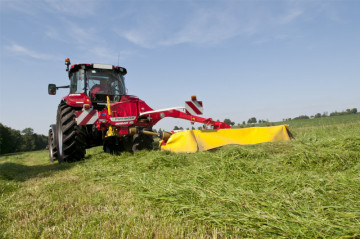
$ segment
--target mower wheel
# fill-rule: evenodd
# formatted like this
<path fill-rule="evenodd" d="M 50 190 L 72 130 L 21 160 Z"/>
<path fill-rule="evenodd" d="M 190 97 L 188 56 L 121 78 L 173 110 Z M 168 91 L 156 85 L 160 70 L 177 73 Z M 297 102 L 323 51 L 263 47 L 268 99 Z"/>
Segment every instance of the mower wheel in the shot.
<path fill-rule="evenodd" d="M 61 102 L 58 108 L 56 125 L 57 149 L 57 154 L 59 163 L 64 162 L 73 162 L 81 160 L 84 158 L 86 151 L 86 132 L 83 127 L 78 125 L 75 121 L 75 109 L 74 109 L 63 102 Z"/>
<path fill-rule="evenodd" d="M 116 146 L 116 139 L 115 137 L 111 137 L 109 138 L 105 140 L 104 139 L 103 149 L 105 153 L 114 154 L 118 154 L 119 152 L 119 151 Z"/>
<path fill-rule="evenodd" d="M 153 141 L 154 141 L 152 136 L 151 135 L 139 134 L 134 134 L 133 139 L 132 148 L 132 152 L 134 153 L 138 151 L 146 149 L 147 150 L 152 150 L 153 148 Z"/>
<path fill-rule="evenodd" d="M 128 137 L 126 136 L 121 138 L 115 137 L 109 137 L 104 140 L 103 147 L 104 152 L 107 153 L 115 155 L 119 155 L 123 152 L 126 151 L 126 148 L 128 144 Z"/>

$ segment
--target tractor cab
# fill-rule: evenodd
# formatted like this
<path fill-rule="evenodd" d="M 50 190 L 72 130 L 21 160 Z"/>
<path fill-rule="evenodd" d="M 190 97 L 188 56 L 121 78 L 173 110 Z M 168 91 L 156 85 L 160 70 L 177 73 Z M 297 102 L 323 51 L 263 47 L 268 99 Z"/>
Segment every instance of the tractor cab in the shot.
<path fill-rule="evenodd" d="M 120 100 L 121 96 L 126 94 L 125 82 L 124 81 L 124 76 L 126 72 L 125 68 L 118 67 L 110 65 L 96 64 L 79 64 L 75 65 L 72 65 L 69 71 L 70 87 L 70 93 L 85 93 L 90 99 L 93 103 L 106 102 L 106 98 L 108 95 L 111 101 L 116 102 Z"/>
<path fill-rule="evenodd" d="M 124 76 L 126 75 L 127 71 L 125 68 L 117 66 L 101 64 L 75 64 L 70 66 L 70 60 L 67 58 L 65 61 L 65 65 L 67 65 L 67 70 L 69 74 L 70 85 L 66 86 L 62 86 L 56 87 L 56 85 L 52 84 L 49 85 L 49 94 L 53 95 L 56 94 L 56 89 L 61 88 L 70 88 L 70 95 L 82 93 L 86 94 L 94 105 L 100 103 L 106 103 L 108 95 L 111 102 L 116 102 L 120 101 L 121 96 L 126 94 L 126 89 L 124 80 Z"/>

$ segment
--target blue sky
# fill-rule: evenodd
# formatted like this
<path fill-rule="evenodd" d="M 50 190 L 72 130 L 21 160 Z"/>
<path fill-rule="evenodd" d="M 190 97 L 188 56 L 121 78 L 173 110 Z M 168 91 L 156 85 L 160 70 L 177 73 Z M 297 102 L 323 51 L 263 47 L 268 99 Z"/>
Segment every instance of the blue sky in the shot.
<path fill-rule="evenodd" d="M 1 61 L 0 122 L 15 129 L 33 128 L 36 133 L 47 134 L 48 126 L 55 122 L 57 105 L 68 90 L 59 90 L 57 96 L 48 96 L 47 91 L 48 82 L 66 86 L 68 82 L 63 59 L 69 57 L 73 63 L 102 63 L 120 65 L 128 69 L 126 81 L 129 94 L 137 95 L 155 109 L 181 106 L 194 94 L 204 103 L 204 116 L 222 120 L 228 118 L 238 123 L 253 117 L 275 121 L 304 114 L 311 115 L 324 112 L 341 111 L 347 108 L 360 108 L 360 1 L 214 1 L 158 1 L 112 1 L 108 0 L 96 1 L 46 0 L 42 1 L 0 0 L 1 26 Z M 176 119 L 164 119 L 154 128 L 172 129 L 174 125 L 191 127 L 189 122 Z"/>

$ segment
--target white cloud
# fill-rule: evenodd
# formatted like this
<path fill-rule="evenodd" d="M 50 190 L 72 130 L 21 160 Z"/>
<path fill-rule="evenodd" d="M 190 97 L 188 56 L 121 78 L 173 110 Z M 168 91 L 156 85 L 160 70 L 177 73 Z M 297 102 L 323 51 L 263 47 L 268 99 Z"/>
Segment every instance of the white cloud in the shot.
<path fill-rule="evenodd" d="M 32 3 L 34 2 L 28 1 L 1 1 L 1 10 L 5 12 L 19 12 L 23 14 L 34 16 L 35 16 L 38 11 L 39 7 L 39 5 Z"/>
<path fill-rule="evenodd" d="M 160 43 L 166 45 L 171 45 L 183 43 L 208 43 L 212 44 L 232 37 L 238 34 L 236 25 L 232 23 L 236 20 L 229 15 L 224 15 L 219 12 L 211 12 L 202 10 L 197 13 L 195 18 L 191 19 L 182 29 L 174 34 L 168 39 Z"/>
<path fill-rule="evenodd" d="M 155 46 L 150 42 L 153 40 L 157 41 L 154 39 L 151 40 L 152 37 L 144 32 L 140 30 L 130 30 L 122 33 L 119 33 L 119 35 L 123 37 L 127 40 L 131 42 L 136 45 L 138 45 L 145 48 L 151 48 Z"/>
<path fill-rule="evenodd" d="M 88 45 L 91 43 L 99 43 L 105 41 L 99 37 L 98 30 L 94 27 L 82 27 L 75 23 L 66 19 L 67 18 L 61 18 L 59 22 L 54 26 L 49 25 L 44 33 L 46 37 L 50 38 L 57 41 L 71 43 L 79 46 L 84 45 Z"/>
<path fill-rule="evenodd" d="M 82 17 L 86 16 L 93 15 L 98 5 L 101 1 L 71 0 L 60 0 L 62 1 L 54 0 L 39 0 L 35 1 L 25 0 L 12 0 L 14 1 L 8 0 L 10 1 L 1 1 L 2 9 L 0 10 L 7 11 L 11 11 L 20 12 L 27 15 L 35 16 L 44 12 L 49 12 L 55 14 L 55 13 L 72 15 L 73 16 Z"/>
<path fill-rule="evenodd" d="M 101 63 L 116 64 L 118 59 L 118 55 L 119 53 L 115 51 L 113 51 L 107 47 L 100 45 L 95 45 L 90 48 L 89 48 L 87 53 L 88 57 L 87 61 L 91 60 L 95 62 L 93 63 Z"/>
<path fill-rule="evenodd" d="M 93 62 L 102 63 L 117 64 L 120 53 L 120 61 L 136 53 L 129 51 L 118 51 L 117 48 L 111 47 L 107 39 L 103 37 L 98 31 L 102 30 L 95 27 L 84 27 L 77 24 L 66 19 L 61 19 L 62 29 L 66 29 L 61 32 L 61 38 L 59 32 L 56 28 L 52 27 L 48 27 L 48 31 L 46 32 L 46 36 L 55 40 L 59 41 L 63 44 L 66 43 L 71 51 L 70 53 L 76 56 L 75 62 Z"/>
<path fill-rule="evenodd" d="M 229 39 L 240 34 L 254 34 L 254 28 L 241 22 L 239 24 L 239 18 L 236 16 L 237 12 L 234 12 L 230 7 L 220 10 L 216 8 L 201 8 L 197 7 L 192 10 L 192 12 L 185 15 L 176 16 L 169 14 L 148 14 L 138 13 L 134 16 L 135 20 L 134 27 L 128 30 L 122 28 L 114 31 L 121 37 L 136 45 L 146 48 L 151 48 L 161 46 L 175 45 L 183 43 L 198 44 L 216 44 L 224 40 Z M 179 14 L 177 11 L 175 14 Z"/>
<path fill-rule="evenodd" d="M 207 44 L 216 44 L 225 40 L 230 39 L 239 35 L 252 35 L 257 31 L 255 26 L 251 23 L 245 23 L 241 17 L 237 16 L 229 9 L 224 11 L 201 9 L 195 12 L 193 18 L 188 21 L 183 28 L 174 34 L 164 41 L 159 42 L 162 45 L 172 45 L 184 43 Z"/>
<path fill-rule="evenodd" d="M 134 44 L 144 48 L 152 48 L 162 46 L 169 46 L 181 44 L 215 45 L 227 40 L 237 37 L 250 37 L 263 34 L 271 29 L 276 29 L 296 22 L 305 12 L 304 8 L 298 6 L 296 2 L 293 4 L 279 4 L 278 9 L 275 11 L 273 7 L 265 4 L 261 5 L 250 2 L 229 1 L 221 2 L 215 1 L 212 5 L 194 4 L 189 7 L 190 11 L 184 16 L 178 12 L 174 12 L 174 15 L 169 18 L 168 14 L 154 14 L 150 16 L 141 12 L 137 12 L 133 17 L 137 20 L 131 29 L 114 30 L 118 35 L 123 38 Z M 282 40 L 282 38 L 273 37 L 271 38 Z"/>
<path fill-rule="evenodd" d="M 52 55 L 40 53 L 26 48 L 26 47 L 19 45 L 15 43 L 10 44 L 12 45 L 6 46 L 5 45 L 5 49 L 11 53 L 19 56 L 23 56 L 33 58 L 39 60 L 48 60 L 54 58 Z"/>
<path fill-rule="evenodd" d="M 92 0 L 94 1 L 79 0 L 73 1 L 75 0 L 44 0 L 45 5 L 44 7 L 49 11 L 68 14 L 75 16 L 86 16 L 93 15 L 97 6 L 100 1 L 98 1 Z"/>
<path fill-rule="evenodd" d="M 69 28 L 66 30 L 68 35 L 69 39 L 72 39 L 71 42 L 82 45 L 86 45 L 91 42 L 98 42 L 102 41 L 98 36 L 97 32 L 95 28 L 84 28 L 79 26 L 75 24 L 70 24 Z"/>
<path fill-rule="evenodd" d="M 151 7 L 142 12 L 133 12 L 133 15 L 128 17 L 127 21 L 132 22 L 131 28 L 127 28 L 123 26 L 120 28 L 115 28 L 113 29 L 116 34 L 121 37 L 136 45 L 140 46 L 144 48 L 152 48 L 158 46 L 158 40 L 164 38 L 167 34 L 171 33 L 170 30 L 173 24 L 168 21 L 172 17 L 157 11 L 159 10 Z"/>
<path fill-rule="evenodd" d="M 279 24 L 288 24 L 294 21 L 304 13 L 304 11 L 300 9 L 290 9 L 285 15 L 281 16 L 279 20 Z"/>
<path fill-rule="evenodd" d="M 59 33 L 55 27 L 48 26 L 47 28 L 49 28 L 44 32 L 46 33 L 44 33 L 46 37 L 53 39 L 61 40 L 62 39 L 59 34 Z"/>

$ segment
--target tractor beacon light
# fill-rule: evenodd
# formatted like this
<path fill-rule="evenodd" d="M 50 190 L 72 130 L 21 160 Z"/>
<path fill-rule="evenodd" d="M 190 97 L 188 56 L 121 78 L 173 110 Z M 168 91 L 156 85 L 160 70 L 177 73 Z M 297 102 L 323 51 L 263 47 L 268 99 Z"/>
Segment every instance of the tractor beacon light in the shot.
<path fill-rule="evenodd" d="M 66 71 L 69 71 L 69 67 L 71 63 L 69 58 L 66 58 L 65 61 L 65 65 L 67 66 Z"/>

